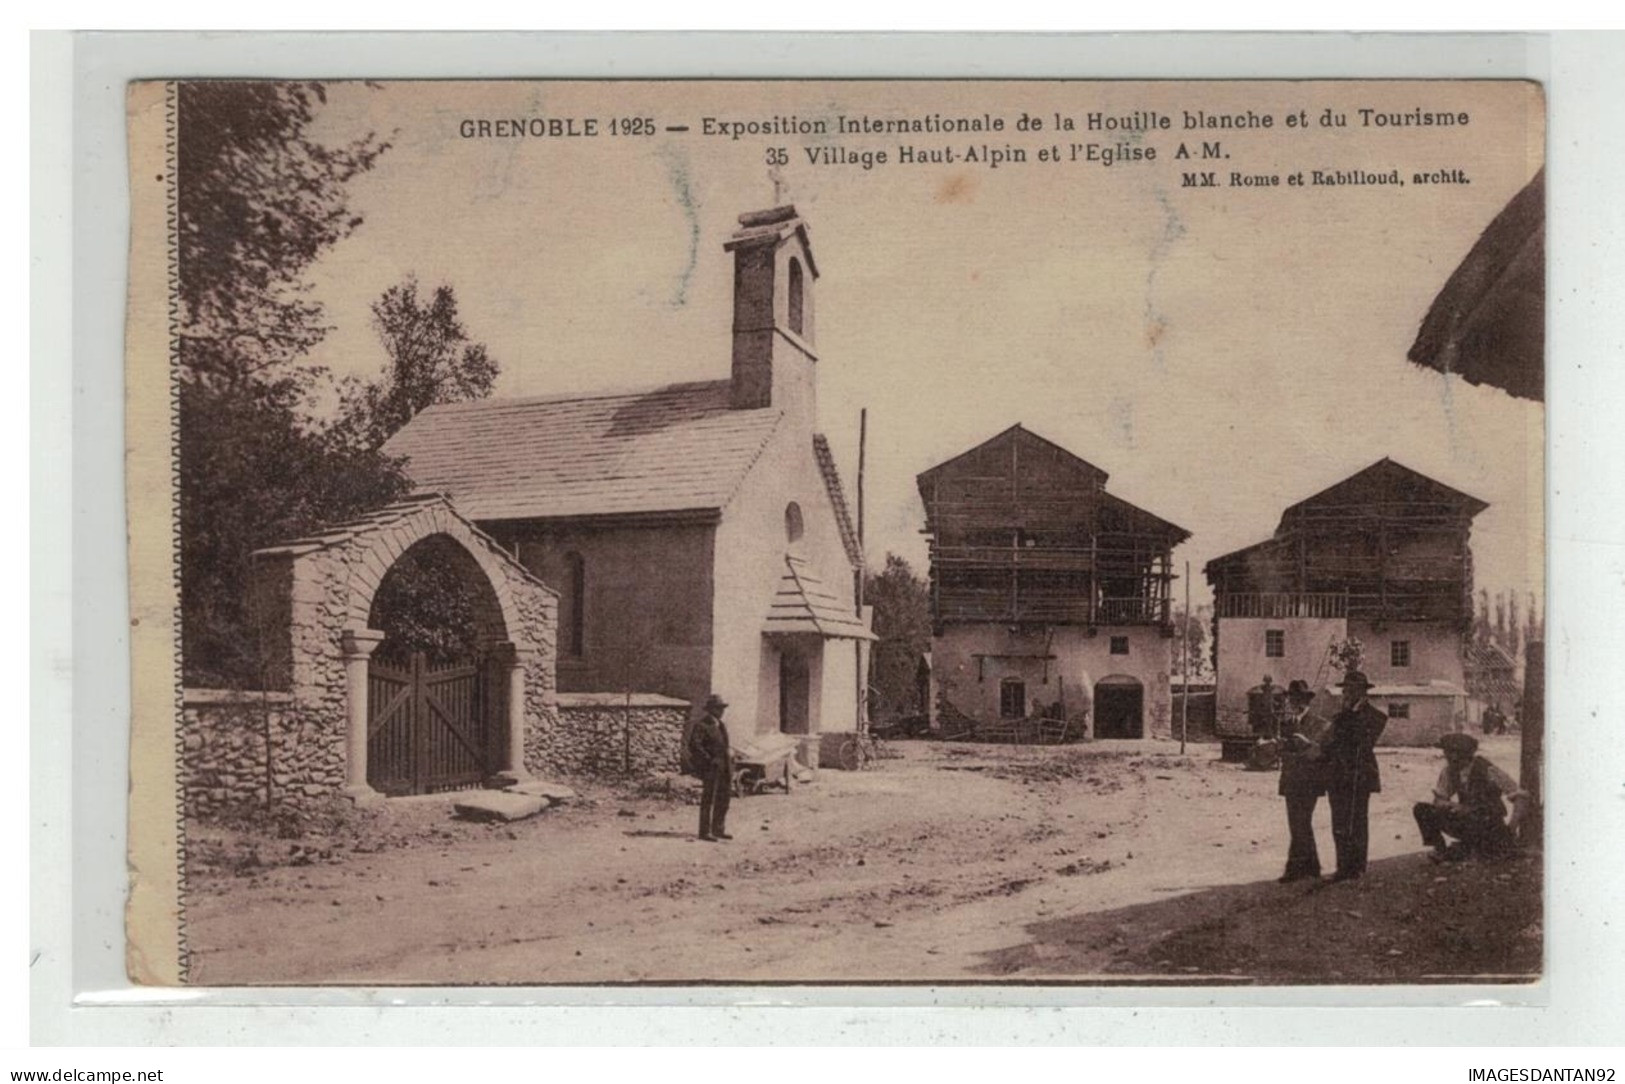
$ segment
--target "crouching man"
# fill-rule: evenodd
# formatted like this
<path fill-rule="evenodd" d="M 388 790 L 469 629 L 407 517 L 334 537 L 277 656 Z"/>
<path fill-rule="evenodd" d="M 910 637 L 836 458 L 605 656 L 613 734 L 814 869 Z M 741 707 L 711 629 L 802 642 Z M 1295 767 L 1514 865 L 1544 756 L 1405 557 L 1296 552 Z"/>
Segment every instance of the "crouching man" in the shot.
<path fill-rule="evenodd" d="M 1527 797 L 1509 776 L 1485 758 L 1477 755 L 1478 741 L 1466 733 L 1450 733 L 1438 741 L 1447 760 L 1434 789 L 1433 802 L 1415 804 L 1414 813 L 1424 844 L 1433 848 L 1433 861 L 1454 861 L 1471 856 L 1496 857 L 1510 853 L 1516 846 L 1515 830 L 1526 813 Z M 1447 846 L 1446 835 L 1456 838 L 1457 844 Z M 1513 803 L 1510 819 L 1504 802 Z"/>

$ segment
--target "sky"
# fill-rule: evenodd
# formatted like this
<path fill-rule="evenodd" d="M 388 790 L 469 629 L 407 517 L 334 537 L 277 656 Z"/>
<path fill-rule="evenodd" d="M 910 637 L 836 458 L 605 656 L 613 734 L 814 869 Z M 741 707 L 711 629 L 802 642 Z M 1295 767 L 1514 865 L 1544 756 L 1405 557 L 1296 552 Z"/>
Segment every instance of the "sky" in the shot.
<path fill-rule="evenodd" d="M 722 247 L 741 213 L 775 203 L 768 156 L 783 147 L 778 177 L 809 226 L 815 261 L 820 424 L 854 493 L 859 410 L 868 409 L 866 548 L 872 564 L 897 551 L 923 572 L 926 554 L 915 475 L 1018 422 L 1109 472 L 1108 490 L 1193 532 L 1174 562 L 1190 561 L 1194 601 L 1210 597 L 1200 568 L 1210 558 L 1269 536 L 1283 508 L 1386 456 L 1491 503 L 1472 531 L 1478 585 L 1542 596 L 1543 407 L 1412 366 L 1404 357 L 1434 296 L 1488 222 L 1541 166 L 1544 131 L 1540 91 L 1527 83 L 465 83 L 336 85 L 314 134 L 334 141 L 377 131 L 393 146 L 350 190 L 363 224 L 313 266 L 309 280 L 334 329 L 312 358 L 341 374 L 370 375 L 385 361 L 367 306 L 406 275 L 455 288 L 465 326 L 502 365 L 498 396 L 563 394 L 727 377 L 733 270 Z M 998 133 L 707 136 L 705 119 L 734 124 L 940 117 L 1003 118 Z M 515 117 L 599 122 L 595 137 L 462 138 L 462 122 Z M 1315 170 L 1400 174 L 1405 186 L 1288 184 Z M 808 147 L 888 154 L 873 166 L 813 164 Z M 1027 162 L 964 161 L 967 148 L 1024 149 Z M 1105 164 L 1083 160 L 1088 144 L 1158 157 Z M 652 118 L 654 135 L 608 135 L 611 118 Z M 902 147 L 953 151 L 952 163 L 900 163 Z M 1414 184 L 1416 172 L 1453 172 L 1470 183 Z M 1221 116 L 1271 128 L 1185 128 Z M 1419 114 L 1469 118 L 1449 126 L 1406 124 Z M 1190 170 L 1213 170 L 1215 187 L 1181 185 Z M 1278 183 L 1232 186 L 1232 171 Z M 1201 162 L 1204 141 L 1228 157 Z M 1044 127 L 1017 129 L 1024 113 Z"/>

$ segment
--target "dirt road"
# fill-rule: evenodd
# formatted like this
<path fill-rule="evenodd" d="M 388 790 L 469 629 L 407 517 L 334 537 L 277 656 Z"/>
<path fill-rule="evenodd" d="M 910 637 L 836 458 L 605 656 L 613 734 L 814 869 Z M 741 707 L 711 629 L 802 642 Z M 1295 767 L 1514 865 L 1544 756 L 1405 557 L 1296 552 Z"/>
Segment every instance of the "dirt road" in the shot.
<path fill-rule="evenodd" d="M 446 798 L 395 800 L 388 809 L 294 841 L 195 827 L 187 927 L 194 981 L 202 983 L 491 983 L 1122 980 L 1135 975 L 1189 981 L 1397 981 L 1438 974 L 1539 969 L 1539 867 L 1533 858 L 1499 867 L 1432 867 L 1421 857 L 1409 806 L 1429 789 L 1439 763 L 1431 750 L 1380 750 L 1385 790 L 1372 805 L 1372 875 L 1364 882 L 1323 887 L 1275 885 L 1285 854 L 1285 823 L 1273 776 L 1218 762 L 1215 747 L 1093 745 L 1056 749 L 903 743 L 904 756 L 862 773 L 821 772 L 812 786 L 735 801 L 729 844 L 694 842 L 694 808 L 668 793 L 580 787 L 582 800 L 510 826 L 453 822 Z M 1324 862 L 1331 864 L 1328 812 L 1316 811 Z M 1515 751 L 1488 745 L 1490 756 L 1515 766 Z M 1434 937 L 1448 920 L 1460 936 Z"/>

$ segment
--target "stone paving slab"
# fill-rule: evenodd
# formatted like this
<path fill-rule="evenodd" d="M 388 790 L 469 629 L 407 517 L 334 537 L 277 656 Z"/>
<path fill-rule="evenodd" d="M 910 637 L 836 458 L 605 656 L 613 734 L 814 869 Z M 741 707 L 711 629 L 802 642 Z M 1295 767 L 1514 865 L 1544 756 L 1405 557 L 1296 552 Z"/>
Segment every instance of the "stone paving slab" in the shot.
<path fill-rule="evenodd" d="M 524 819 L 538 814 L 554 803 L 545 795 L 515 793 L 511 791 L 486 790 L 471 792 L 460 796 L 453 804 L 454 815 L 473 820 L 508 822 Z"/>

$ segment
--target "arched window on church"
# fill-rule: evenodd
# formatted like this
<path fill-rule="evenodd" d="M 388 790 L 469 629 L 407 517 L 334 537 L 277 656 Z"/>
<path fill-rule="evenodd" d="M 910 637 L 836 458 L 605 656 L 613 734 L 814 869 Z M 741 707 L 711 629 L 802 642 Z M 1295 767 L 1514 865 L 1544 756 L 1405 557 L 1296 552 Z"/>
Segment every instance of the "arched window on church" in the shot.
<path fill-rule="evenodd" d="M 800 541 L 805 531 L 803 515 L 798 503 L 793 501 L 786 505 L 784 516 L 787 541 L 793 543 Z"/>
<path fill-rule="evenodd" d="M 790 329 L 798 335 L 804 334 L 804 289 L 803 274 L 799 261 L 792 257 L 789 262 L 788 277 L 788 322 Z"/>
<path fill-rule="evenodd" d="M 579 659 L 584 656 L 585 642 L 585 567 L 583 557 L 577 552 L 571 551 L 564 555 L 564 582 L 560 600 L 560 618 L 561 646 L 566 657 Z"/>

